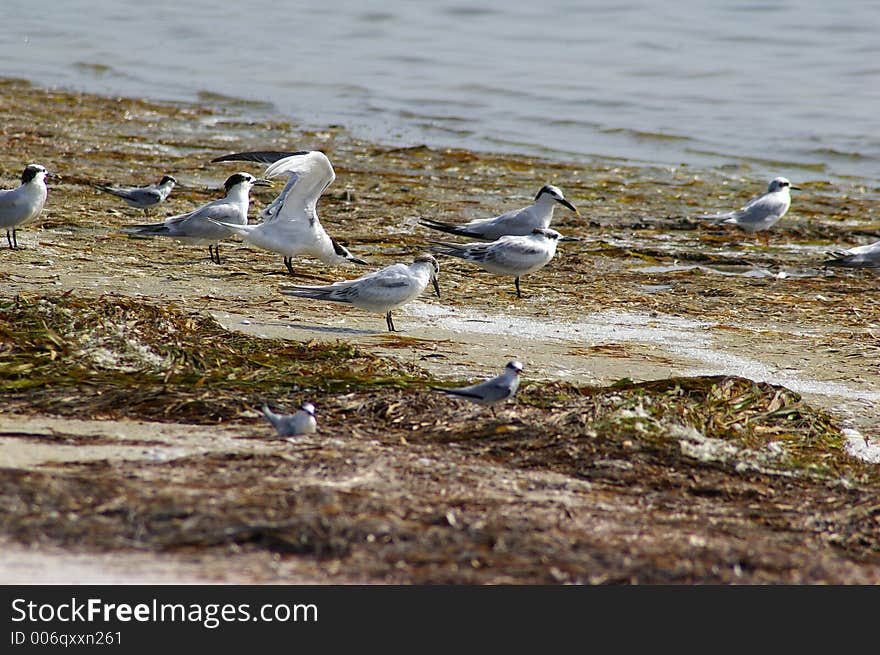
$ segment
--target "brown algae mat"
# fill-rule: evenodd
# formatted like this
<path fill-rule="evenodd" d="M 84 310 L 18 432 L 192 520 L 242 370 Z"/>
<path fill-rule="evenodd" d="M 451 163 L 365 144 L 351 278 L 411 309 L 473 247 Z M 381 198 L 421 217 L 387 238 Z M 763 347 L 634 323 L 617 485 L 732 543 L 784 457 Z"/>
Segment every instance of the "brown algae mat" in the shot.
<path fill-rule="evenodd" d="M 310 131 L 282 122 L 242 120 L 246 107 L 230 101 L 203 107 L 74 94 L 6 80 L 0 100 L 3 179 L 10 187 L 26 162 L 38 162 L 61 174 L 39 221 L 19 232 L 20 251 L 0 250 L 0 386 L 0 538 L 8 548 L 42 557 L 48 577 L 65 552 L 111 567 L 125 557 L 128 579 L 147 580 L 164 561 L 179 579 L 268 583 L 877 583 L 880 579 L 880 479 L 876 463 L 853 456 L 843 425 L 857 423 L 866 447 L 875 443 L 876 409 L 865 391 L 878 388 L 876 277 L 821 269 L 823 252 L 877 238 L 876 188 L 811 182 L 766 243 L 692 219 L 693 214 L 741 203 L 760 191 L 746 169 L 717 173 L 601 162 L 571 164 L 428 148 L 390 148 L 360 141 L 338 128 Z M 318 205 L 327 230 L 376 267 L 411 258 L 433 237 L 414 224 L 421 215 L 448 221 L 488 215 L 522 204 L 546 181 L 560 185 L 582 214 L 557 211 L 554 227 L 585 240 L 566 246 L 542 274 L 523 278 L 524 299 L 516 301 L 511 280 L 476 274 L 464 263 L 441 260 L 442 297 L 394 314 L 402 334 L 387 335 L 381 316 L 286 298 L 277 292 L 288 277 L 279 258 L 230 240 L 222 245 L 223 266 L 211 264 L 205 248 L 125 238 L 117 229 L 145 217 L 92 188 L 100 182 L 149 183 L 169 172 L 184 183 L 151 221 L 211 200 L 232 168 L 209 159 L 235 150 L 308 148 L 327 151 L 339 176 Z M 554 326 L 612 314 L 706 334 L 720 354 L 748 356 L 808 381 L 859 391 L 844 416 L 840 396 L 800 392 L 735 373 L 692 375 L 693 358 L 664 342 L 580 335 L 546 343 L 514 333 L 469 332 L 443 323 L 446 306 L 476 327 L 507 314 Z M 434 393 L 429 386 L 460 384 L 498 371 L 513 356 L 525 361 L 526 373 L 516 401 L 492 412 Z M 262 401 L 291 410 L 307 399 L 318 405 L 319 433 L 291 440 L 278 439 L 255 409 Z M 326 282 L 363 273 L 355 267 L 332 269 L 305 260 L 293 262 L 300 282 Z M 261 208 L 274 192 L 260 190 L 252 204 Z"/>

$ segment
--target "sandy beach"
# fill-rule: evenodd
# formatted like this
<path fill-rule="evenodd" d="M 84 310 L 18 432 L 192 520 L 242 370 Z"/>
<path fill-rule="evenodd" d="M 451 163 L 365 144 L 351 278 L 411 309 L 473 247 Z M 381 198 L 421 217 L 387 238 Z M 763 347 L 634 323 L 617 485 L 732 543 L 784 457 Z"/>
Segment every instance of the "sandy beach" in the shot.
<path fill-rule="evenodd" d="M 18 231 L 20 250 L 0 249 L 0 536 L 4 548 L 0 576 L 4 582 L 435 583 L 862 583 L 880 582 L 878 291 L 880 277 L 821 267 L 827 252 L 880 239 L 876 187 L 808 182 L 766 241 L 694 216 L 740 206 L 767 187 L 745 167 L 721 172 L 598 161 L 560 162 L 428 147 L 394 148 L 353 138 L 342 126 L 307 132 L 292 124 L 248 121 L 245 106 L 225 98 L 191 105 L 63 92 L 8 79 L 0 84 L 0 165 L 4 189 L 14 186 L 24 164 L 35 161 L 58 173 L 39 221 Z M 211 263 L 206 247 L 127 237 L 119 228 L 184 212 L 221 195 L 223 180 L 238 170 L 260 175 L 262 166 L 209 160 L 237 150 L 323 150 L 338 174 L 317 206 L 326 229 L 371 267 L 329 267 L 303 258 L 289 276 L 280 257 L 233 240 L 222 243 L 222 265 Z M 440 259 L 440 299 L 427 295 L 394 313 L 399 333 L 387 333 L 383 316 L 281 295 L 284 283 L 325 284 L 413 257 L 439 235 L 417 225 L 421 217 L 458 222 L 525 206 L 544 183 L 560 186 L 580 214 L 558 207 L 552 227 L 582 241 L 562 243 L 550 266 L 522 279 L 523 299 L 516 298 L 512 279 L 492 276 L 458 260 Z M 522 388 L 515 401 L 492 412 L 430 391 L 432 385 L 456 386 L 497 374 L 511 358 L 525 363 Z M 150 216 L 94 189 L 96 183 L 154 183 L 165 173 L 182 183 Z M 255 409 L 263 402 L 292 411 L 305 400 L 317 405 L 319 433 L 291 440 L 279 439 Z M 277 185 L 252 192 L 251 217 L 278 193 Z"/>

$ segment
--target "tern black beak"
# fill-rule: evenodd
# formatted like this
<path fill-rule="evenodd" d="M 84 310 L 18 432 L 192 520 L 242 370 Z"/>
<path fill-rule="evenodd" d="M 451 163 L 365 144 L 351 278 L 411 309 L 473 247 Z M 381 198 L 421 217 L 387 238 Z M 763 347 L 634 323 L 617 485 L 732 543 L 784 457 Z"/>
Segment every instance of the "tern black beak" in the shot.
<path fill-rule="evenodd" d="M 63 177 L 59 174 L 54 172 L 47 172 L 45 177 L 48 179 L 59 180 L 63 179 L 61 178 Z"/>
<path fill-rule="evenodd" d="M 254 182 L 254 186 L 260 186 L 269 187 L 273 186 L 273 183 L 269 180 L 261 178 L 257 178 Z"/>
<path fill-rule="evenodd" d="M 348 260 L 354 263 L 361 265 L 369 265 L 369 262 L 366 261 L 359 258 L 353 257 L 349 257 Z"/>
<path fill-rule="evenodd" d="M 792 190 L 802 190 L 801 188 L 793 185 L 789 185 L 789 188 Z"/>
<path fill-rule="evenodd" d="M 579 214 L 579 212 L 575 206 L 567 200 L 565 199 L 557 199 L 557 202 L 568 208 L 577 214 Z"/>
<path fill-rule="evenodd" d="M 441 296 L 439 288 L 439 285 L 437 277 L 432 277 L 432 283 L 437 297 L 440 298 Z"/>
<path fill-rule="evenodd" d="M 558 241 L 562 242 L 566 242 L 583 241 L 583 237 L 569 236 L 563 236 L 559 237 Z"/>

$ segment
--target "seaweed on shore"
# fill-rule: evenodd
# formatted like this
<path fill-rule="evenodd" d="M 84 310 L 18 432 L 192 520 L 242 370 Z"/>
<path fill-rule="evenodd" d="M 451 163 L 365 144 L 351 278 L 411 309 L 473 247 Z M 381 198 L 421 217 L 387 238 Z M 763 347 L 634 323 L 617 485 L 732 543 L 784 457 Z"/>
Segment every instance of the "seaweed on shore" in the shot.
<path fill-rule="evenodd" d="M 6 396 L 4 409 L 109 418 L 132 417 L 163 421 L 212 422 L 227 420 L 268 398 L 275 399 L 302 393 L 346 392 L 357 389 L 407 386 L 417 379 L 414 371 L 345 343 L 294 342 L 278 339 L 263 339 L 226 330 L 210 316 L 182 311 L 171 305 L 156 306 L 141 299 L 108 294 L 94 299 L 67 293 L 54 296 L 20 296 L 0 302 L 0 388 Z"/>

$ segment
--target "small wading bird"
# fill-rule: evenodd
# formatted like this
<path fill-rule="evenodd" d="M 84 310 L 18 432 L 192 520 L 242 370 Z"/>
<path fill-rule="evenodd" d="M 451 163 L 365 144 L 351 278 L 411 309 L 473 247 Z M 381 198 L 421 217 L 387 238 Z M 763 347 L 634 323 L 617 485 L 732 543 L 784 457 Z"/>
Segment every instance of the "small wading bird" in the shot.
<path fill-rule="evenodd" d="M 28 164 L 21 175 L 21 185 L 13 189 L 5 190 L 0 190 L 0 228 L 6 228 L 6 237 L 10 249 L 18 249 L 17 238 L 17 229 L 35 220 L 41 212 L 47 197 L 46 178 L 51 175 L 46 168 L 38 164 Z"/>
<path fill-rule="evenodd" d="M 543 268 L 553 259 L 559 241 L 576 239 L 563 237 L 559 232 L 548 228 L 536 228 L 527 236 L 503 236 L 490 243 L 479 243 L 458 244 L 446 242 L 430 241 L 438 247 L 429 248 L 434 253 L 452 256 L 474 263 L 490 273 L 506 276 L 514 276 L 517 297 L 521 298 L 520 277 Z"/>
<path fill-rule="evenodd" d="M 161 178 L 160 183 L 143 186 L 120 187 L 104 185 L 95 185 L 96 189 L 123 199 L 129 206 L 143 210 L 145 214 L 153 207 L 166 200 L 170 194 L 176 183 L 176 178 L 166 175 Z"/>
<path fill-rule="evenodd" d="M 388 331 L 396 332 L 392 318 L 392 310 L 410 302 L 422 294 L 430 281 L 439 299 L 440 295 L 438 280 L 439 266 L 435 258 L 429 254 L 421 254 L 409 265 L 398 263 L 368 274 L 353 280 L 341 281 L 325 286 L 287 286 L 282 289 L 283 294 L 297 297 L 346 303 L 367 311 L 385 314 Z"/>
<path fill-rule="evenodd" d="M 248 173 L 236 173 L 228 178 L 225 183 L 226 194 L 223 198 L 213 201 L 190 212 L 170 217 L 161 223 L 131 226 L 122 230 L 127 234 L 146 237 L 163 236 L 198 244 L 209 244 L 209 252 L 212 262 L 220 264 L 219 241 L 230 237 L 233 233 L 228 226 L 246 224 L 249 205 L 249 192 L 254 185 L 269 186 L 269 181 L 256 178 Z"/>
<path fill-rule="evenodd" d="M 870 244 L 859 246 L 846 250 L 829 253 L 833 258 L 823 262 L 823 265 L 831 267 L 862 268 L 870 269 L 876 275 L 880 275 L 880 240 Z"/>
<path fill-rule="evenodd" d="M 317 203 L 322 193 L 335 179 L 335 172 L 327 156 L 319 151 L 282 152 L 270 151 L 256 151 L 231 154 L 216 158 L 211 162 L 248 161 L 269 164 L 264 173 L 266 179 L 286 175 L 288 180 L 283 190 L 260 214 L 264 221 L 256 225 L 226 225 L 229 229 L 254 246 L 280 254 L 284 257 L 284 263 L 290 275 L 294 275 L 292 261 L 294 257 L 303 256 L 313 257 L 328 265 L 338 265 L 350 262 L 363 265 L 368 263 L 351 254 L 346 248 L 329 236 L 319 221 L 317 210 Z"/>
<path fill-rule="evenodd" d="M 469 386 L 458 388 L 430 387 L 434 390 L 465 399 L 475 403 L 490 406 L 493 416 L 496 416 L 494 405 L 514 396 L 518 389 L 523 366 L 519 361 L 509 361 L 503 373 L 489 380 Z"/>
<path fill-rule="evenodd" d="M 770 181 L 767 193 L 753 199 L 740 209 L 725 213 L 699 216 L 700 218 L 710 220 L 717 223 L 732 224 L 750 234 L 770 229 L 785 215 L 791 204 L 790 190 L 800 190 L 800 187 L 792 186 L 788 179 L 779 176 Z"/>
<path fill-rule="evenodd" d="M 534 204 L 527 207 L 511 211 L 495 217 L 475 220 L 462 224 L 454 224 L 428 219 L 421 220 L 420 224 L 429 228 L 461 236 L 488 241 L 493 241 L 505 235 L 520 236 L 531 234 L 535 228 L 548 228 L 553 218 L 554 210 L 558 202 L 578 214 L 577 208 L 565 198 L 561 189 L 552 185 L 544 185 L 536 195 Z"/>
<path fill-rule="evenodd" d="M 295 414 L 290 415 L 276 414 L 264 403 L 261 409 L 263 414 L 276 430 L 278 436 L 283 437 L 291 437 L 311 433 L 315 433 L 317 429 L 315 414 L 315 407 L 312 403 L 305 402 Z"/>

